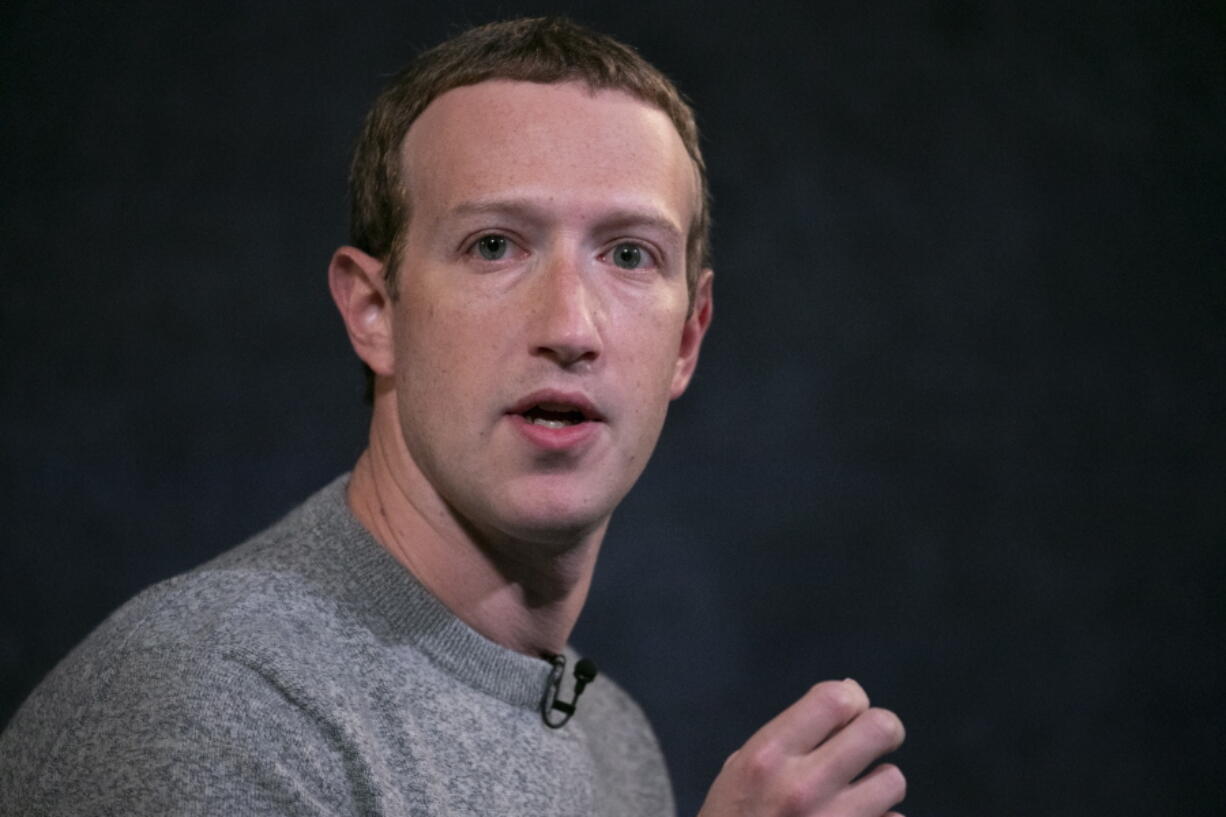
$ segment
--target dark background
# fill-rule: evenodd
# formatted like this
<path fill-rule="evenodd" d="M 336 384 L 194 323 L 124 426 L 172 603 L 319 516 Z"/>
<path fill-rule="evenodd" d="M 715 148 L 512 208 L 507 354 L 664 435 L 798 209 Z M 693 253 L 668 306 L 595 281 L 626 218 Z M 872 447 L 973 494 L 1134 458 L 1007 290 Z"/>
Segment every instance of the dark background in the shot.
<path fill-rule="evenodd" d="M 325 288 L 326 259 L 345 236 L 344 174 L 358 123 L 387 74 L 466 23 L 560 10 L 630 42 L 677 80 L 698 108 L 716 201 L 716 318 L 692 391 L 676 406 L 653 465 L 617 516 L 575 642 L 636 694 L 654 720 L 672 766 L 682 814 L 693 813 L 726 754 L 816 680 L 853 676 L 908 723 L 909 741 L 896 758 L 911 780 L 908 815 L 1212 814 L 1220 812 L 1224 478 L 1226 15 L 1222 2 L 917 2 L 690 4 L 457 2 L 442 10 L 411 3 L 312 3 L 8 4 L 0 14 L 2 243 L 0 462 L 0 723 L 63 654 L 118 604 L 147 584 L 193 565 L 257 531 L 353 462 L 365 439 L 361 377 Z"/>

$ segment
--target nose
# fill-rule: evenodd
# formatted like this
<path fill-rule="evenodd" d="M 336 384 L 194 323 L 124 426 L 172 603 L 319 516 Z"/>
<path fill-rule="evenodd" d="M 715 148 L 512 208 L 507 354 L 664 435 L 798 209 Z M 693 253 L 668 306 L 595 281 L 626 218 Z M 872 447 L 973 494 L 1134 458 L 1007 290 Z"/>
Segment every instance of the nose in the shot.
<path fill-rule="evenodd" d="M 532 354 L 546 358 L 567 369 L 589 365 L 598 359 L 602 350 L 600 304 L 580 261 L 572 253 L 562 253 L 551 259 L 538 272 L 532 294 L 531 347 Z"/>

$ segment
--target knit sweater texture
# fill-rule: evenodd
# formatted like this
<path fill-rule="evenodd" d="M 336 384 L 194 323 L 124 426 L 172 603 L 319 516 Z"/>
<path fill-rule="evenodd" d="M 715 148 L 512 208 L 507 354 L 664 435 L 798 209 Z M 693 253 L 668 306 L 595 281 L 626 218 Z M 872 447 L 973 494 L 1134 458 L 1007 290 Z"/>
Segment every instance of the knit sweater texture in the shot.
<path fill-rule="evenodd" d="M 672 815 L 672 795 L 658 745 L 640 709 L 603 674 L 585 689 L 574 719 L 556 731 L 543 724 L 539 708 L 553 667 L 546 661 L 510 651 L 484 638 L 453 615 L 370 536 L 345 506 L 346 477 L 340 477 L 267 531 L 197 569 L 154 586 L 124 605 L 68 656 L 27 700 L 0 737 L 0 815 L 551 815 Z"/>

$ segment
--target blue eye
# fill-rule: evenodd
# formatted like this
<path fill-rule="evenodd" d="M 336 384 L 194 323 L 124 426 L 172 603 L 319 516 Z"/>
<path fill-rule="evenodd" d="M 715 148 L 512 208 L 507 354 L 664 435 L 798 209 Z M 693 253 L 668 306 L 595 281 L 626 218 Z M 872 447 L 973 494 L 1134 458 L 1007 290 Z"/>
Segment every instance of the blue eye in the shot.
<path fill-rule="evenodd" d="M 482 258 L 491 261 L 501 260 L 506 254 L 509 247 L 509 240 L 504 236 L 493 234 L 481 237 L 476 243 L 476 247 Z"/>
<path fill-rule="evenodd" d="M 623 242 L 614 247 L 611 254 L 612 261 L 618 267 L 631 270 L 644 266 L 647 261 L 644 251 L 641 247 L 633 243 Z"/>

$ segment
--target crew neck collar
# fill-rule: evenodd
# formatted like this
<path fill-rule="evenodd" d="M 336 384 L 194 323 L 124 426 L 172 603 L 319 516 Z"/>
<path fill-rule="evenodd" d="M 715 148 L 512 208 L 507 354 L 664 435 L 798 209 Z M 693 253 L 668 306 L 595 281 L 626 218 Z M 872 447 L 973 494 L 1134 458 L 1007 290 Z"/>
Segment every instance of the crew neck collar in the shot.
<path fill-rule="evenodd" d="M 301 509 L 330 551 L 345 600 L 381 639 L 413 646 L 459 682 L 516 706 L 538 709 L 554 667 L 550 661 L 518 653 L 488 639 L 463 622 L 401 565 L 360 523 L 346 504 L 346 491 L 350 475 L 345 473 L 311 497 Z M 567 659 L 575 658 L 568 648 Z"/>

